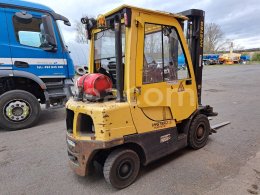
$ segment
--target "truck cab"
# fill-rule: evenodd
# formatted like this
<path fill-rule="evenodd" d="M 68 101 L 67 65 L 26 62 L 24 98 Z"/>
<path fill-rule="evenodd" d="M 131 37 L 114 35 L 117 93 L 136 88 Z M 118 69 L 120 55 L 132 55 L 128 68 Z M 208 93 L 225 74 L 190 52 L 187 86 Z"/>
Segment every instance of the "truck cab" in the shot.
<path fill-rule="evenodd" d="M 97 163 L 103 166 L 103 171 L 106 181 L 114 187 L 119 189 L 127 187 L 136 179 L 141 165 L 146 165 L 181 148 L 189 146 L 195 149 L 200 149 L 206 145 L 211 130 L 207 116 L 217 115 L 210 106 L 202 106 L 201 101 L 202 77 L 202 67 L 204 28 L 204 10 L 188 10 L 179 14 L 150 10 L 124 5 L 96 18 L 83 18 L 81 22 L 86 25 L 87 33 L 90 43 L 89 74 L 77 79 L 78 94 L 67 102 L 67 141 L 70 166 L 78 175 L 84 176 L 93 170 L 93 166 Z M 187 24 L 187 35 L 185 38 L 184 29 L 184 24 Z M 178 68 L 182 62 L 188 68 Z M 178 59 L 182 56 L 184 62 Z"/>
<path fill-rule="evenodd" d="M 45 104 L 46 108 L 62 106 L 71 95 L 71 91 L 70 87 L 73 86 L 74 66 L 67 47 L 63 39 L 61 30 L 58 23 L 62 22 L 66 25 L 70 26 L 69 20 L 65 17 L 56 13 L 49 7 L 39 4 L 23 1 L 18 1 L 0 0 L 0 22 L 1 26 L 0 37 L 0 105 L 1 112 L 0 117 L 0 126 L 6 129 L 21 129 L 29 127 L 36 123 L 40 113 L 40 104 Z"/>

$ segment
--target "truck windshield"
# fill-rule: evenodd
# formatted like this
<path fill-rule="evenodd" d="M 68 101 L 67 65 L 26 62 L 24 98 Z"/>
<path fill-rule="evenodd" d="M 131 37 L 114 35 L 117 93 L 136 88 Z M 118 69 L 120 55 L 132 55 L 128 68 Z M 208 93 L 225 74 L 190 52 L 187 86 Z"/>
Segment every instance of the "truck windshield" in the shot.
<path fill-rule="evenodd" d="M 114 84 L 116 75 L 115 67 L 116 63 L 115 46 L 115 34 L 114 30 L 110 29 L 106 30 L 102 31 L 95 34 L 94 39 L 94 55 L 95 71 L 103 72 L 106 71 L 110 76 Z M 125 27 L 126 26 L 122 25 L 122 54 L 123 62 L 124 64 L 125 48 Z M 102 71 L 99 70 L 102 69 Z"/>

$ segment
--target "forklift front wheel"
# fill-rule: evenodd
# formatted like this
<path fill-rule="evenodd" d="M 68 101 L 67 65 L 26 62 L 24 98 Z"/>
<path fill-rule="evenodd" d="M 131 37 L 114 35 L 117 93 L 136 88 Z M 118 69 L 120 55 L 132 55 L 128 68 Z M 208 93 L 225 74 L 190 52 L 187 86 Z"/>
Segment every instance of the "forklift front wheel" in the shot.
<path fill-rule="evenodd" d="M 198 114 L 192 121 L 190 127 L 188 139 L 189 146 L 194 149 L 199 149 L 205 146 L 208 140 L 209 135 L 210 131 L 210 126 L 209 121 L 206 115 L 200 114 Z"/>
<path fill-rule="evenodd" d="M 106 181 L 114 187 L 118 189 L 122 189 L 132 184 L 135 180 L 138 175 L 140 167 L 140 160 L 138 155 L 133 150 L 127 149 L 122 149 L 124 148 L 120 149 L 117 149 L 111 152 L 111 153 L 107 158 L 105 162 L 103 171 L 104 175 Z"/>

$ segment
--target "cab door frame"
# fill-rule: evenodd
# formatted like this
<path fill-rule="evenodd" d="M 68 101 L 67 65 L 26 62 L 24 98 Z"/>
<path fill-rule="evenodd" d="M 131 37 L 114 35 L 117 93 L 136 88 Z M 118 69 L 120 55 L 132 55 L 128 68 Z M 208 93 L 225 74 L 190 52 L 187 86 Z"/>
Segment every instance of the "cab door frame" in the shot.
<path fill-rule="evenodd" d="M 162 15 L 153 15 L 146 13 L 140 13 L 139 17 L 137 17 L 138 25 L 138 39 L 137 48 L 138 48 L 136 60 L 136 86 L 139 90 L 139 94 L 137 96 L 137 106 L 142 109 L 148 108 L 163 107 L 169 107 L 171 111 L 172 116 L 176 121 L 180 121 L 188 118 L 198 107 L 196 84 L 192 63 L 191 59 L 185 39 L 180 25 L 176 18 Z M 144 53 L 144 47 L 145 25 L 146 23 L 170 26 L 175 28 L 179 38 L 179 42 L 181 43 L 184 55 L 186 57 L 187 67 L 189 70 L 190 78 L 183 79 L 179 80 L 169 81 L 164 81 L 157 83 L 143 84 L 143 75 Z M 149 101 L 147 101 L 147 97 L 149 97 Z M 154 92 L 154 95 L 151 93 Z"/>

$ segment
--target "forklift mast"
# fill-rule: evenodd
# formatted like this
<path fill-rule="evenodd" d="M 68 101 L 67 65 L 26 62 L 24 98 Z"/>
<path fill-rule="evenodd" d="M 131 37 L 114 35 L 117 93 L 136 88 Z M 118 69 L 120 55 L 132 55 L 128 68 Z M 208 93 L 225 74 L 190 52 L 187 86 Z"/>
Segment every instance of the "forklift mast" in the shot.
<path fill-rule="evenodd" d="M 185 16 L 189 18 L 188 22 L 187 23 L 187 36 L 186 34 L 187 42 L 189 47 L 193 65 L 196 81 L 198 97 L 198 101 L 199 105 L 201 105 L 201 101 L 202 81 L 202 73 L 203 65 L 202 65 L 204 38 L 204 28 L 205 12 L 202 10 L 195 9 L 192 9 L 181 12 L 180 14 Z"/>

